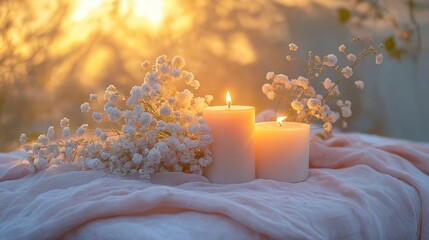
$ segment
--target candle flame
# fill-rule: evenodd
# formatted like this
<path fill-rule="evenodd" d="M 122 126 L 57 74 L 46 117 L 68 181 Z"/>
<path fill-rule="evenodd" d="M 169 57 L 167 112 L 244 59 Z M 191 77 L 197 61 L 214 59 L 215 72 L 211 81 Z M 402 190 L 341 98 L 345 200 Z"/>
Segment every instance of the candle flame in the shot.
<path fill-rule="evenodd" d="M 278 117 L 277 120 L 278 125 L 282 127 L 283 125 L 282 126 L 282 121 L 286 119 L 288 117 L 286 116 L 281 116 L 283 117 Z"/>
<path fill-rule="evenodd" d="M 232 101 L 229 91 L 227 91 L 226 96 L 226 103 L 229 109 L 231 106 Z"/>

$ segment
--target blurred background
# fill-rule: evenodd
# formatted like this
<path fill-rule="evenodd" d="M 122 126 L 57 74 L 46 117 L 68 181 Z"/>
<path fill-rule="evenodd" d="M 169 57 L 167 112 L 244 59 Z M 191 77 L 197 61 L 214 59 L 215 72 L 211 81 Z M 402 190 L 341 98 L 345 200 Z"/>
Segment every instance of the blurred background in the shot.
<path fill-rule="evenodd" d="M 170 0 L 19 0 L 1 0 L 0 8 L 0 151 L 9 151 L 17 148 L 19 135 L 24 132 L 34 136 L 46 131 L 49 125 L 58 126 L 60 119 L 65 116 L 70 118 L 72 128 L 84 123 L 92 123 L 88 116 L 80 112 L 80 104 L 88 100 L 90 93 L 102 93 L 109 84 L 114 84 L 122 93 L 128 93 L 132 86 L 141 84 L 145 75 L 139 64 L 147 59 L 153 63 L 157 56 L 165 54 L 171 58 L 177 55 L 184 57 L 188 68 L 201 83 L 201 88 L 194 94 L 202 96 L 210 93 L 214 98 L 213 105 L 224 104 L 225 91 L 230 89 L 234 104 L 256 105 L 257 112 L 276 106 L 277 102 L 268 100 L 261 90 L 267 72 L 272 71 L 294 77 L 304 73 L 302 67 L 285 60 L 290 41 L 299 45 L 303 57 L 309 49 L 323 56 L 330 53 L 338 54 L 338 46 L 343 43 L 356 52 L 360 49 L 352 43 L 353 36 L 359 36 L 363 40 L 373 38 L 374 44 L 385 43 L 384 63 L 376 67 L 372 55 L 355 69 L 355 78 L 365 81 L 365 91 L 356 91 L 354 84 L 343 84 L 339 89 L 352 100 L 353 115 L 345 131 L 357 131 L 419 141 L 429 141 L 429 0 L 347 0 L 218 0 L 214 1 Z"/>

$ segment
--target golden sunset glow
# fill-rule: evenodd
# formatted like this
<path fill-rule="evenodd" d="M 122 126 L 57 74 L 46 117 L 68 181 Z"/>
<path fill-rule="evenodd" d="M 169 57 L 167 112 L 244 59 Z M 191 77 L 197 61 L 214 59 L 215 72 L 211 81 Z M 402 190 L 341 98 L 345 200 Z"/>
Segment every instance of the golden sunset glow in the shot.
<path fill-rule="evenodd" d="M 164 15 L 164 4 L 163 0 L 135 0 L 134 3 L 134 15 L 137 17 L 141 17 L 146 19 L 152 24 L 157 25 L 161 23 L 163 19 Z"/>
<path fill-rule="evenodd" d="M 158 25 L 163 21 L 164 15 L 164 0 L 119 0 L 118 4 L 121 14 L 125 14 L 131 12 L 137 19 L 141 18 L 147 20 L 150 24 L 154 25 Z M 109 0 L 93 0 L 89 1 L 83 0 L 76 1 L 75 9 L 71 15 L 71 19 L 75 21 L 80 21 L 85 19 L 91 16 L 95 11 L 104 6 L 108 7 L 108 8 L 113 6 L 113 1 Z"/>
<path fill-rule="evenodd" d="M 103 0 L 94 0 L 90 1 L 84 0 L 79 0 L 77 1 L 76 2 L 76 10 L 72 13 L 71 18 L 76 21 L 79 21 L 84 19 L 90 15 L 92 11 L 93 11 L 100 7 L 104 2 Z"/>

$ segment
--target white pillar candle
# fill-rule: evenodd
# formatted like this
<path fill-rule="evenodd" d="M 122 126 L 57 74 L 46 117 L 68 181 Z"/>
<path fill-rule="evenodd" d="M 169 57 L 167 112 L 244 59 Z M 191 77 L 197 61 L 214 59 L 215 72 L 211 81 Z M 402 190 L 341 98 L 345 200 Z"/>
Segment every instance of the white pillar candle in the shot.
<path fill-rule="evenodd" d="M 219 183 L 223 184 L 248 182 L 255 179 L 255 169 L 254 150 L 253 137 L 255 118 L 255 108 L 252 106 L 247 106 L 231 105 L 231 99 L 228 99 L 229 91 L 227 94 L 227 105 L 223 106 L 214 106 L 205 108 L 203 112 L 203 116 L 207 124 L 211 129 L 211 134 L 213 135 L 214 141 L 210 147 L 213 160 L 206 170 L 206 177 L 213 183 Z"/>
<path fill-rule="evenodd" d="M 309 167 L 309 142 L 310 128 L 309 124 L 290 122 L 281 123 L 275 121 L 271 122 L 261 122 L 255 124 L 255 136 L 254 134 L 256 154 L 255 152 L 256 178 L 266 179 L 270 179 L 278 181 L 293 182 L 300 182 L 308 179 Z"/>

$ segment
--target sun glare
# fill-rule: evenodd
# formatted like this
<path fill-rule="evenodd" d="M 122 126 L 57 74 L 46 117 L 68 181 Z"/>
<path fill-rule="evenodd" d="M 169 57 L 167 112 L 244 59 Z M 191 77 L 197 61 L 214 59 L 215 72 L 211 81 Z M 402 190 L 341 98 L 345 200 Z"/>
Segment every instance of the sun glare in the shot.
<path fill-rule="evenodd" d="M 145 19 L 154 25 L 158 25 L 163 21 L 164 13 L 164 0 L 133 0 L 130 5 L 129 0 L 120 0 L 118 5 L 122 8 L 128 8 L 120 11 L 127 12 L 123 10 L 131 10 L 131 11 L 135 17 Z M 104 4 L 108 4 L 112 2 L 109 0 L 77 0 L 76 3 L 76 10 L 72 13 L 71 18 L 76 21 L 80 21 L 90 16 L 92 12 L 100 8 Z M 132 5 L 134 9 L 129 9 Z"/>
<path fill-rule="evenodd" d="M 162 22 L 163 18 L 164 7 L 163 0 L 135 0 L 134 3 L 134 13 L 136 17 L 141 17 L 145 18 L 150 22 L 155 25 L 159 24 Z"/>
<path fill-rule="evenodd" d="M 86 0 L 79 0 L 77 1 L 76 2 L 76 9 L 72 15 L 72 19 L 76 21 L 82 20 L 86 18 L 91 12 L 101 6 L 103 2 L 103 0 L 94 0 L 90 1 Z"/>

